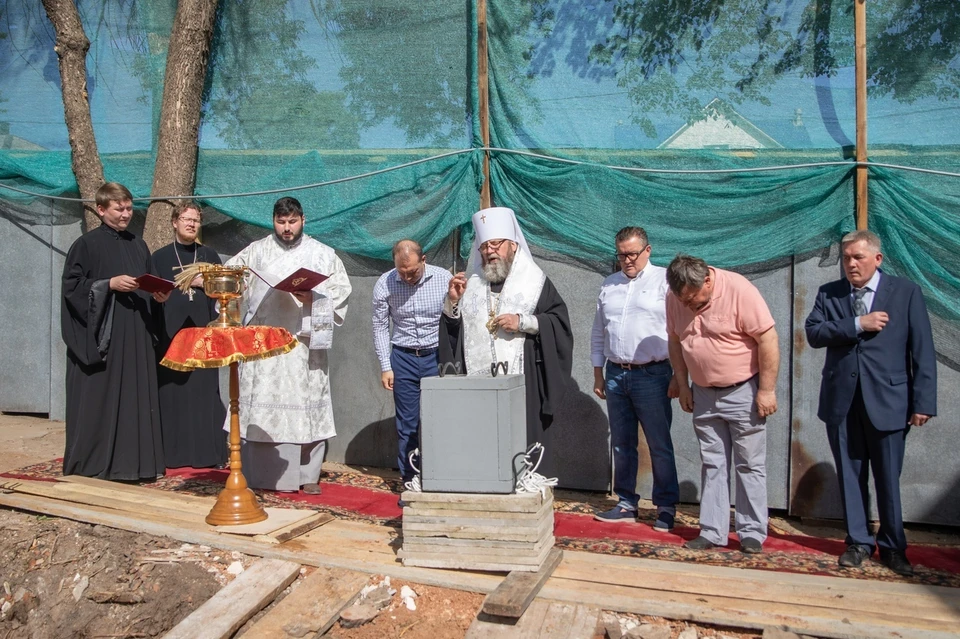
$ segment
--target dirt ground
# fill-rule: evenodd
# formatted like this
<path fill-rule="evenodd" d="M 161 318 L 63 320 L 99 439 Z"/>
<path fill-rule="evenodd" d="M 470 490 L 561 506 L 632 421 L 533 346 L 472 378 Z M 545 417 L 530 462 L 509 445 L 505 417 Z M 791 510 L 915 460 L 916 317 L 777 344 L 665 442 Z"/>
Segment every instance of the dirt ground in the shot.
<path fill-rule="evenodd" d="M 0 627 L 0 639 L 71 639 L 148 638 L 162 636 L 258 558 L 162 538 L 0 508 Z M 485 595 L 421 585 L 397 580 L 390 584 L 397 592 L 386 607 L 369 623 L 352 629 L 335 624 L 325 636 L 340 639 L 378 639 L 391 636 L 407 639 L 461 639 L 480 608 Z M 63 455 L 63 424 L 32 416 L 0 414 L 0 473 Z M 614 620 L 623 630 L 644 623 L 670 627 L 674 639 L 684 628 L 695 627 L 699 637 L 758 638 L 758 633 L 668 621 L 661 618 L 615 615 Z M 409 610 L 399 597 L 405 584 L 414 590 L 416 610 Z M 235 636 L 251 636 L 247 631 L 266 609 L 241 628 Z M 284 592 L 290 592 L 311 569 L 305 567 L 299 580 Z M 371 585 L 383 582 L 384 576 L 371 576 Z"/>

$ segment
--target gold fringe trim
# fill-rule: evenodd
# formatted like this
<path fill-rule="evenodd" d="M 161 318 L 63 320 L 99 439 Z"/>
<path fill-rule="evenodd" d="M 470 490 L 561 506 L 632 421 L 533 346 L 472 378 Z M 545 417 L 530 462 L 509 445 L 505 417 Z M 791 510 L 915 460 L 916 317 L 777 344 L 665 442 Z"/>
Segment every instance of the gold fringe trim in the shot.
<path fill-rule="evenodd" d="M 159 364 L 171 369 L 183 372 L 190 372 L 196 369 L 208 369 L 224 367 L 237 362 L 250 362 L 265 359 L 290 352 L 298 345 L 299 341 L 295 338 L 286 345 L 255 354 L 247 355 L 240 353 L 235 353 L 223 358 L 204 360 L 189 358 L 184 362 L 178 362 L 164 357 Z"/>

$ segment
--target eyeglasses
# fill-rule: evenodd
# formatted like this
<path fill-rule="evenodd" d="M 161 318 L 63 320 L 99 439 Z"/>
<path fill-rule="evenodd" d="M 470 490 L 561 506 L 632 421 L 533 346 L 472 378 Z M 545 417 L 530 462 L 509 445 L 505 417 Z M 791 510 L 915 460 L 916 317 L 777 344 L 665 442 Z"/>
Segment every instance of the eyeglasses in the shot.
<path fill-rule="evenodd" d="M 191 218 L 179 217 L 178 220 L 179 221 L 186 223 L 192 223 L 196 225 L 201 225 L 202 223 L 201 219 Z"/>
<path fill-rule="evenodd" d="M 620 261 L 633 261 L 635 260 L 646 251 L 649 245 L 638 252 L 634 252 L 616 253 L 616 258 Z"/>
<path fill-rule="evenodd" d="M 480 245 L 479 250 L 482 253 L 491 250 L 498 251 L 501 246 L 508 240 L 505 239 L 500 239 L 496 240 L 489 240 Z"/>

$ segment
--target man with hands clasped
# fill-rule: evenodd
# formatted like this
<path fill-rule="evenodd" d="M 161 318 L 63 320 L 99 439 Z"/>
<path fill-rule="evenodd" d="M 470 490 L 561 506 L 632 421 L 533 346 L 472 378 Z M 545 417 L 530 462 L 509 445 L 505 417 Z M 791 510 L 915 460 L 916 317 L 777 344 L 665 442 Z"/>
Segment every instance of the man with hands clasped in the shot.
<path fill-rule="evenodd" d="M 844 236 L 841 240 L 843 269 L 846 277 L 821 286 L 805 326 L 808 341 L 813 348 L 827 348 L 819 400 L 818 417 L 824 422 L 835 461 L 847 534 L 847 549 L 837 561 L 843 567 L 857 567 L 878 548 L 881 561 L 897 574 L 911 576 L 914 570 L 906 556 L 899 481 L 905 453 L 905 438 L 911 427 L 922 427 L 936 412 L 936 360 L 931 327 L 922 293 L 917 284 L 879 270 L 883 260 L 879 237 L 863 229 Z M 868 481 L 871 468 L 874 476 L 880 525 L 876 538 L 870 531 Z"/>
<path fill-rule="evenodd" d="M 730 524 L 729 473 L 732 458 L 736 476 L 736 530 L 743 553 L 760 553 L 767 535 L 766 440 L 766 418 L 778 410 L 775 391 L 779 362 L 778 338 L 771 313 L 756 287 L 742 275 L 709 266 L 703 259 L 679 254 L 666 269 L 670 288 L 666 309 L 670 359 L 674 369 L 681 409 L 692 414 L 702 460 L 701 483 L 700 536 L 684 544 L 687 548 L 701 550 L 727 545 Z"/>

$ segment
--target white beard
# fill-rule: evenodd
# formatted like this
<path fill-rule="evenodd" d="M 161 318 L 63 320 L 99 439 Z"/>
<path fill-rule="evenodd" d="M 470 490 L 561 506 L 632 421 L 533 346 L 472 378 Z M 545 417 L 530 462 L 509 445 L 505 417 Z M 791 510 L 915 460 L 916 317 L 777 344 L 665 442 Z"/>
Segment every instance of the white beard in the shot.
<path fill-rule="evenodd" d="M 482 274 L 484 279 L 490 283 L 497 284 L 504 282 L 508 276 L 514 260 L 515 254 L 505 259 L 499 259 L 494 262 L 488 263 L 482 266 Z"/>

